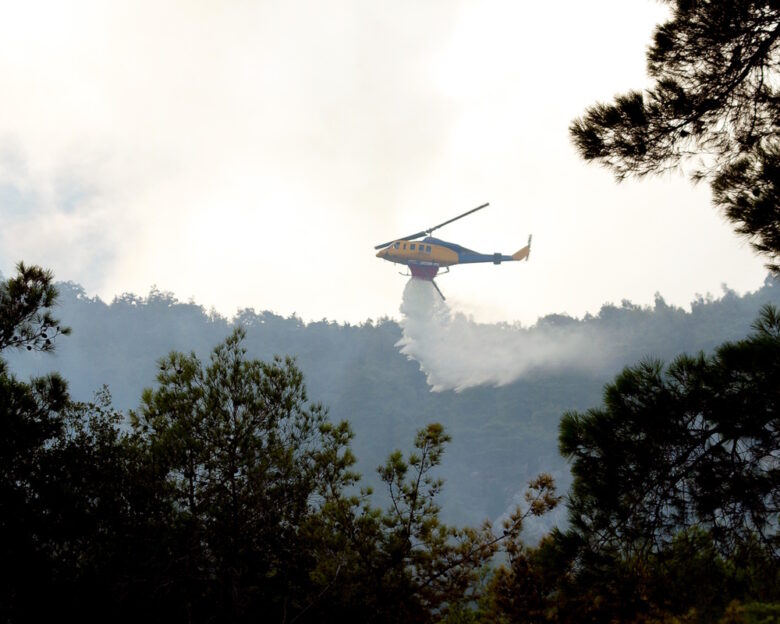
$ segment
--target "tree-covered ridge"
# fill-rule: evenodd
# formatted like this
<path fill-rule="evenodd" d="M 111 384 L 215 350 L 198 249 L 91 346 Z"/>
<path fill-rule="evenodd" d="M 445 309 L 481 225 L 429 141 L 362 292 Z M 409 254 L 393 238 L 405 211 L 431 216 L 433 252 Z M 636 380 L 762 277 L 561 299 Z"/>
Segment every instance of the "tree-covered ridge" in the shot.
<path fill-rule="evenodd" d="M 332 400 L 365 366 L 406 383 L 417 378 L 416 366 L 398 355 L 395 344 L 402 336 L 397 322 L 386 318 L 354 325 L 325 320 L 306 323 L 295 315 L 286 318 L 269 311 L 241 310 L 230 320 L 193 302 L 181 302 L 171 294 L 154 289 L 145 297 L 125 293 L 108 304 L 96 297 L 88 297 L 82 287 L 73 283 L 58 283 L 59 310 L 64 322 L 76 331 L 74 338 L 61 344 L 54 358 L 20 358 L 15 353 L 9 356 L 19 371 L 29 373 L 58 368 L 69 373 L 75 394 L 86 399 L 105 382 L 111 388 L 115 404 L 124 410 L 136 407 L 140 391 L 154 380 L 154 370 L 147 364 L 173 349 L 192 350 L 202 357 L 235 326 L 247 329 L 246 346 L 251 355 L 267 359 L 277 355 L 292 355 L 307 375 L 310 386 L 325 393 L 326 402 L 332 406 Z M 710 350 L 722 341 L 743 336 L 762 304 L 780 302 L 777 282 L 768 277 L 762 289 L 740 296 L 724 287 L 721 297 L 701 296 L 691 302 L 689 311 L 667 304 L 659 293 L 653 306 L 643 307 L 624 300 L 619 304 L 605 303 L 597 313 L 578 320 L 565 314 L 552 314 L 542 318 L 533 327 L 507 327 L 532 334 L 552 327 L 583 336 L 594 344 L 594 358 L 587 366 L 594 376 L 602 377 L 647 354 L 669 360 L 680 351 Z"/>
<path fill-rule="evenodd" d="M 106 383 L 119 410 L 137 409 L 143 389 L 154 385 L 157 360 L 171 350 L 194 352 L 202 359 L 237 326 L 245 329 L 244 347 L 250 356 L 269 361 L 276 355 L 293 356 L 304 375 L 309 393 L 327 407 L 332 420 L 349 420 L 356 437 L 352 444 L 359 470 L 380 495 L 375 468 L 392 449 L 405 447 L 422 424 L 441 421 L 453 438 L 442 464 L 449 484 L 440 498 L 444 517 L 452 522 L 472 524 L 502 516 L 522 494 L 522 485 L 540 472 L 551 472 L 564 487 L 569 482 L 568 468 L 557 452 L 557 424 L 562 412 L 587 408 L 598 401 L 604 380 L 647 355 L 670 361 L 681 351 L 710 351 L 722 341 L 744 337 L 762 304 L 780 302 L 778 283 L 770 278 L 760 290 L 742 296 L 725 289 L 721 297 L 697 297 L 688 311 L 666 304 L 659 294 L 653 307 L 641 307 L 625 301 L 618 305 L 605 304 L 598 313 L 578 320 L 566 315 L 548 315 L 532 327 L 507 328 L 528 333 L 575 335 L 591 346 L 589 358 L 574 367 L 535 370 L 514 383 L 499 388 L 479 387 L 459 392 L 431 392 L 417 363 L 401 356 L 396 345 L 402 334 L 399 325 L 388 318 L 352 326 L 325 320 L 307 323 L 298 318 L 244 309 L 231 321 L 194 303 L 178 301 L 174 296 L 154 289 L 145 297 L 126 294 L 108 303 L 87 296 L 82 288 L 72 283 L 58 284 L 60 304 L 57 311 L 64 324 L 73 327 L 73 335 L 60 343 L 53 357 L 9 352 L 8 359 L 21 377 L 58 370 L 68 379 L 72 395 L 85 402 Z"/>
<path fill-rule="evenodd" d="M 417 428 L 412 452 L 393 451 L 375 473 L 386 496 L 378 506 L 355 468 L 350 424 L 331 420 L 322 405 L 310 402 L 302 373 L 292 358 L 253 359 L 244 346 L 248 330 L 237 327 L 204 358 L 174 350 L 158 361 L 155 382 L 144 391 L 128 425 L 103 390 L 89 403 L 72 400 L 63 378 L 56 374 L 20 381 L 0 358 L 0 417 L 7 431 L 0 445 L 0 554 L 4 562 L 0 599 L 0 617 L 9 622 L 78 617 L 83 620 L 292 621 L 431 622 L 770 622 L 780 614 L 780 552 L 778 542 L 780 415 L 780 312 L 766 304 L 746 338 L 721 344 L 712 354 L 680 355 L 669 365 L 650 359 L 626 368 L 604 390 L 603 407 L 565 413 L 558 429 L 561 452 L 571 461 L 574 480 L 567 499 L 568 525 L 552 529 L 535 547 L 522 541 L 522 529 L 529 519 L 545 515 L 559 504 L 551 476 L 543 474 L 529 482 L 523 501 L 500 522 L 458 527 L 441 517 L 443 456 L 451 437 L 439 422 Z M 13 296 L 0 299 L 0 315 L 20 340 L 11 344 L 31 358 L 40 333 L 19 331 L 32 317 L 63 328 L 50 310 L 56 299 L 49 272 L 35 270 L 25 279 L 20 265 Z M 33 316 L 15 314 L 20 303 L 47 291 L 52 297 L 38 297 Z"/>
<path fill-rule="evenodd" d="M 441 522 L 436 498 L 443 484 L 434 474 L 449 438 L 439 423 L 418 430 L 411 455 L 396 450 L 378 472 L 392 502 L 386 510 L 372 504 L 365 489 L 357 493 L 349 424 L 331 421 L 320 404 L 309 403 L 301 372 L 291 359 L 266 362 L 248 358 L 242 343 L 246 333 L 239 327 L 213 349 L 206 364 L 194 354 L 172 353 L 160 360 L 156 384 L 146 390 L 127 430 L 104 393 L 91 403 L 75 402 L 69 395 L 65 381 L 56 375 L 19 382 L 0 358 L 0 419 L 7 430 L 0 447 L 0 556 L 4 562 L 0 590 L 0 619 L 10 622 L 61 619 L 135 621 L 241 622 L 245 621 L 360 622 L 433 621 L 480 597 L 485 567 L 502 545 L 518 540 L 524 518 L 546 512 L 558 504 L 550 477 L 542 476 L 529 485 L 526 507 L 516 509 L 496 534 L 489 522 L 478 528 L 457 528 Z M 43 272 L 25 283 L 19 295 L 0 302 L 0 316 L 7 320 L 30 292 L 51 287 L 51 275 Z M 38 308 L 46 315 L 54 299 L 43 299 Z"/>

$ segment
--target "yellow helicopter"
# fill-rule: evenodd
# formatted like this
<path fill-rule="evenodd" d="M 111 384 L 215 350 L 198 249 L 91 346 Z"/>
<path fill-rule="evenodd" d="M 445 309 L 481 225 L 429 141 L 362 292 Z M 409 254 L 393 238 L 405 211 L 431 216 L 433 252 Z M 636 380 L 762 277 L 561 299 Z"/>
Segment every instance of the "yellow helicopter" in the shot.
<path fill-rule="evenodd" d="M 479 263 L 488 263 L 499 264 L 503 262 L 527 260 L 530 254 L 531 236 L 529 236 L 527 245 L 510 256 L 499 253 L 485 254 L 476 252 L 456 244 L 432 237 L 432 232 L 442 227 L 487 207 L 490 203 L 485 203 L 458 216 L 423 231 L 375 246 L 379 250 L 376 256 L 388 261 L 408 266 L 412 277 L 431 281 L 443 300 L 446 298 L 433 280 L 443 266 L 449 271 L 449 267 L 456 264 Z M 421 238 L 420 242 L 414 242 Z"/>

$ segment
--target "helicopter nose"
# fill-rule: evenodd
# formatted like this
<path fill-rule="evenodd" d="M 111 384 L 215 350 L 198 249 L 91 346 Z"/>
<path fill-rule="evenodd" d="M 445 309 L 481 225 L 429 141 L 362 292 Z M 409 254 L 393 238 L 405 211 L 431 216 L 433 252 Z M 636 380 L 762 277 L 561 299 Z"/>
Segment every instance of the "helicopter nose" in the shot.
<path fill-rule="evenodd" d="M 383 258 L 386 254 L 387 249 L 383 249 L 376 253 L 376 257 Z"/>

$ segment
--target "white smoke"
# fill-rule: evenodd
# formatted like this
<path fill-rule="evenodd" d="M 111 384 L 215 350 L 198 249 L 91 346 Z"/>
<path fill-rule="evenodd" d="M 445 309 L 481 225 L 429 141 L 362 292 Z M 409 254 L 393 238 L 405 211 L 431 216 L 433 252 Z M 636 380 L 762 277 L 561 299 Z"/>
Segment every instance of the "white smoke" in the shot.
<path fill-rule="evenodd" d="M 508 324 L 481 324 L 461 313 L 454 311 L 443 301 L 430 282 L 418 279 L 410 279 L 405 288 L 401 308 L 403 337 L 397 344 L 403 354 L 419 363 L 433 391 L 453 390 L 458 391 L 481 385 L 503 386 L 517 380 L 533 370 L 568 368 L 585 369 L 602 368 L 605 354 L 598 346 L 600 342 L 594 332 L 559 325 L 537 326 L 530 329 Z"/>

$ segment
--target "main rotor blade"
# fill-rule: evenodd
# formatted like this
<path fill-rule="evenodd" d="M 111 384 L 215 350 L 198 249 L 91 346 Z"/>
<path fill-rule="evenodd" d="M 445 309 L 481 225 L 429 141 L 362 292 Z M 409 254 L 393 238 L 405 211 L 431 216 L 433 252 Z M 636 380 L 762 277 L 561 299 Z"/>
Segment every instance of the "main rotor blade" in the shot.
<path fill-rule="evenodd" d="M 435 230 L 475 212 L 489 206 L 489 203 L 485 203 L 462 214 L 426 230 L 407 236 L 400 237 L 374 247 L 374 249 L 380 249 L 387 246 L 396 241 L 405 240 L 414 240 L 432 233 Z"/>
<path fill-rule="evenodd" d="M 397 238 L 385 243 L 375 246 L 374 249 L 379 249 L 387 246 L 396 241 L 405 240 L 414 240 L 421 237 L 425 236 L 429 231 L 422 231 L 415 234 L 409 236 L 405 236 Z"/>
<path fill-rule="evenodd" d="M 462 214 L 440 224 L 426 230 L 426 233 L 432 233 L 433 231 L 462 218 L 477 211 L 489 206 L 489 202 L 488 202 L 470 210 Z"/>

